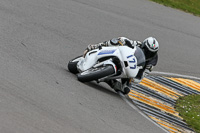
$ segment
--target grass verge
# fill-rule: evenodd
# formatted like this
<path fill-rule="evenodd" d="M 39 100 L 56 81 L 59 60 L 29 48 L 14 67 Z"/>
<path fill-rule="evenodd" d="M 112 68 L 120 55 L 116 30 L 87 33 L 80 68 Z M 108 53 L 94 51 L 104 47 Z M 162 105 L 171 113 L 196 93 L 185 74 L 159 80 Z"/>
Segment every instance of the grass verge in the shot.
<path fill-rule="evenodd" d="M 200 0 L 150 0 L 161 4 L 162 4 L 166 6 L 167 6 L 179 9 L 184 11 L 187 12 L 191 13 L 197 16 L 200 16 Z"/>
<path fill-rule="evenodd" d="M 198 133 L 200 133 L 200 95 L 187 95 L 189 96 L 182 97 L 177 100 L 176 105 L 176 109 L 180 114 L 181 118 L 182 116 L 183 118 L 188 125 L 192 128 Z"/>

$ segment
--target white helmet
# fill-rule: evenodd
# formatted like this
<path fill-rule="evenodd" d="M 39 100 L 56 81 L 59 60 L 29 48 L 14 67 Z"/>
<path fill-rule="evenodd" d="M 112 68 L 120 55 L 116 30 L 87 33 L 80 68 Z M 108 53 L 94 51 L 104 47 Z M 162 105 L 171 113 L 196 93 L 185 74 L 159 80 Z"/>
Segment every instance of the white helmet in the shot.
<path fill-rule="evenodd" d="M 143 41 L 143 44 L 147 47 L 149 51 L 153 52 L 157 52 L 159 48 L 159 44 L 157 40 L 156 39 L 152 37 L 149 37 Z"/>
<path fill-rule="evenodd" d="M 156 39 L 152 37 L 147 37 L 149 38 L 146 38 L 143 42 L 142 46 L 144 51 L 144 53 L 146 57 L 146 59 L 149 59 L 155 56 L 156 55 L 159 48 L 159 44 L 157 40 Z"/>

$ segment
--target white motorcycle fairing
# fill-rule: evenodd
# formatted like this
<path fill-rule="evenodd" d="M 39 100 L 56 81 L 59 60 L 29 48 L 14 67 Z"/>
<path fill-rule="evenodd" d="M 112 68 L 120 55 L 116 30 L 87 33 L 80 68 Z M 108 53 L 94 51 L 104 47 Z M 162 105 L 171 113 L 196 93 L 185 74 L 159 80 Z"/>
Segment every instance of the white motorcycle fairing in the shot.
<path fill-rule="evenodd" d="M 117 69 L 118 69 L 115 64 L 114 64 L 112 59 L 113 57 L 117 57 L 120 61 L 121 67 L 122 69 L 121 74 L 114 78 L 112 74 L 112 79 L 115 78 L 135 78 L 137 75 L 140 69 L 142 69 L 142 66 L 138 66 L 137 64 L 139 63 L 137 57 L 136 59 L 135 53 L 138 47 L 131 48 L 127 46 L 117 46 L 115 47 L 103 47 L 99 49 L 96 49 L 91 51 L 86 54 L 85 58 L 81 58 L 79 62 L 77 64 L 77 70 L 78 68 L 79 72 L 83 72 L 91 68 L 94 68 L 103 65 L 112 65 L 115 70 L 115 74 L 117 73 Z M 105 59 L 104 61 L 100 62 L 101 59 Z"/>

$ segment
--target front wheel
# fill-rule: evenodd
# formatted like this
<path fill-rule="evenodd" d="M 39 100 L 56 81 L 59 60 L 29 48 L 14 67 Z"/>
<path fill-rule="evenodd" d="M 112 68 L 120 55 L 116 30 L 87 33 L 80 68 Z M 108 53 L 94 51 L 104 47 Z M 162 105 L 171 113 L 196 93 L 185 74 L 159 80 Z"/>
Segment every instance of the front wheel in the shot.
<path fill-rule="evenodd" d="M 79 81 L 84 82 L 88 82 L 94 80 L 100 79 L 107 76 L 111 75 L 115 73 L 115 71 L 113 67 L 114 66 L 108 65 L 107 66 L 103 66 L 95 68 L 92 68 L 83 72 L 78 74 L 77 77 Z"/>
<path fill-rule="evenodd" d="M 68 65 L 68 69 L 71 73 L 76 74 L 80 72 L 77 70 L 77 63 L 81 60 L 79 59 L 83 58 L 82 54 L 81 56 L 79 56 L 69 61 Z"/>

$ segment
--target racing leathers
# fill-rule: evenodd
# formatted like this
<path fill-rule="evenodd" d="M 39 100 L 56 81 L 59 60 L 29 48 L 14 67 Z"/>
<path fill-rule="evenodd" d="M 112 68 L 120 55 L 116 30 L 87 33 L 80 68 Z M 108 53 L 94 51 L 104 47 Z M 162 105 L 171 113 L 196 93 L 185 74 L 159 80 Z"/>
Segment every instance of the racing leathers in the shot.
<path fill-rule="evenodd" d="M 146 56 L 146 62 L 144 68 L 139 71 L 135 79 L 134 80 L 130 78 L 125 78 L 121 79 L 121 82 L 115 79 L 113 80 L 104 81 L 109 84 L 108 85 L 116 91 L 121 91 L 125 94 L 126 94 L 131 90 L 128 87 L 131 82 L 138 83 L 152 71 L 153 67 L 157 64 L 158 58 L 157 52 L 153 57 L 147 57 L 149 55 L 144 55 Z M 89 44 L 84 53 L 84 56 L 88 51 L 99 48 L 99 46 L 107 47 L 120 46 L 127 46 L 131 48 L 134 48 L 136 46 L 140 47 L 144 52 L 144 54 L 145 54 L 144 45 L 139 41 L 134 41 L 129 39 L 125 37 L 117 37 L 119 38 L 114 38 L 108 41 L 103 42 L 96 44 Z"/>

